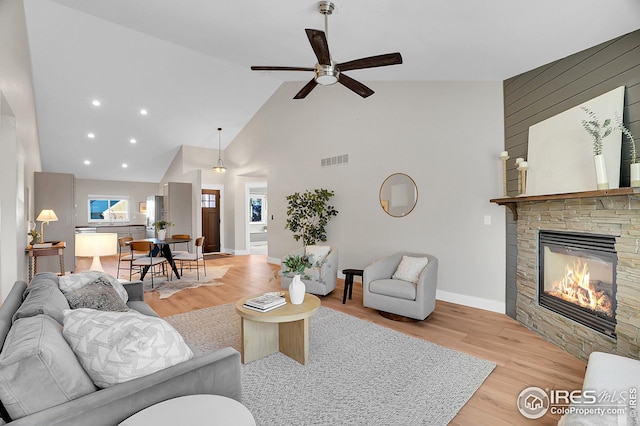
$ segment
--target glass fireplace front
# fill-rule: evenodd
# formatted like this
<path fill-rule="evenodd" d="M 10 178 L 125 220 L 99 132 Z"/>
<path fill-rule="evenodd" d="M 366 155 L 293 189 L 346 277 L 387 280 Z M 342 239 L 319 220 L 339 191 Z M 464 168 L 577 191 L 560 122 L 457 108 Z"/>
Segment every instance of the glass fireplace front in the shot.
<path fill-rule="evenodd" d="M 616 279 L 617 255 L 615 249 L 615 236 L 549 231 L 539 231 L 539 304 L 580 323 L 610 336 L 615 336 Z"/>

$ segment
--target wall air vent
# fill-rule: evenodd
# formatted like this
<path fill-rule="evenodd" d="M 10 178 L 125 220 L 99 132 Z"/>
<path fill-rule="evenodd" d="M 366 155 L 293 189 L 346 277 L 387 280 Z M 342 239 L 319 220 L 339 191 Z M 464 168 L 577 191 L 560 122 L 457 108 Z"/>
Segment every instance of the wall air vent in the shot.
<path fill-rule="evenodd" d="M 347 164 L 349 161 L 349 155 L 347 154 L 342 154 L 344 155 L 340 155 L 321 159 L 321 167 L 328 167 L 342 165 Z"/>

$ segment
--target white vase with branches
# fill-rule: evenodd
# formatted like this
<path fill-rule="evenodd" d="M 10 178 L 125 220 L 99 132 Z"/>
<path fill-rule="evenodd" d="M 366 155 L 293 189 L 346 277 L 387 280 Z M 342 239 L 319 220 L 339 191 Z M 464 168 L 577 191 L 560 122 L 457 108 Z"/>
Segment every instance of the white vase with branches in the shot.
<path fill-rule="evenodd" d="M 593 140 L 593 146 L 594 162 L 596 174 L 597 188 L 600 190 L 609 189 L 609 185 L 606 167 L 606 162 L 603 153 L 603 140 L 610 135 L 614 129 L 611 125 L 611 119 L 607 118 L 602 123 L 597 116 L 596 113 L 585 107 L 580 108 L 587 113 L 588 119 L 582 120 L 583 128 L 589 133 Z"/>

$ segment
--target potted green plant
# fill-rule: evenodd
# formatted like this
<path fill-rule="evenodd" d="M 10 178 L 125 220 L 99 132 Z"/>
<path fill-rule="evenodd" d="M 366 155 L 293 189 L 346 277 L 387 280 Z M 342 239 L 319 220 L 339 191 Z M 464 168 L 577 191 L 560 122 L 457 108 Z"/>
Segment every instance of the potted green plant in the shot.
<path fill-rule="evenodd" d="M 152 226 L 154 226 L 156 230 L 158 240 L 164 240 L 166 237 L 166 233 L 168 228 L 175 225 L 173 223 L 169 221 L 162 220 L 153 223 Z"/>
<path fill-rule="evenodd" d="M 596 171 L 597 187 L 599 189 L 608 189 L 609 185 L 606 171 L 605 160 L 603 153 L 603 140 L 611 134 L 614 129 L 611 125 L 611 119 L 607 118 L 601 123 L 595 112 L 585 107 L 580 108 L 588 115 L 588 119 L 582 119 L 582 126 L 593 139 L 593 148 L 594 162 Z"/>
<path fill-rule="evenodd" d="M 334 192 L 322 188 L 311 191 L 308 190 L 301 194 L 297 192 L 286 197 L 288 203 L 287 212 L 288 217 L 285 228 L 293 232 L 293 236 L 296 241 L 302 240 L 305 246 L 314 244 L 318 241 L 324 242 L 327 240 L 326 231 L 326 226 L 332 216 L 336 216 L 338 212 L 333 206 L 329 205 L 330 198 L 334 196 Z"/>

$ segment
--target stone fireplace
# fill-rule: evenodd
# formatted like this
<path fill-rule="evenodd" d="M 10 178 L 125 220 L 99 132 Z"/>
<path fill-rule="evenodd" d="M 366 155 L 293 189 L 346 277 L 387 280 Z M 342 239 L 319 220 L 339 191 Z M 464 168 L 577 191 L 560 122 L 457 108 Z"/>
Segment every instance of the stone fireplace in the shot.
<path fill-rule="evenodd" d="M 517 290 L 516 317 L 518 321 L 544 338 L 586 362 L 590 353 L 597 350 L 636 358 L 640 357 L 640 195 L 630 188 L 609 190 L 544 196 L 531 196 L 496 199 L 491 201 L 510 207 L 517 222 L 517 261 L 516 280 Z M 559 233 L 578 238 L 596 236 L 604 242 L 605 252 L 591 249 L 579 250 L 570 244 L 562 248 L 553 240 Z M 590 309 L 575 303 L 566 304 L 556 281 L 564 281 L 561 285 L 569 292 L 580 293 L 577 298 L 612 306 Z M 578 318 L 570 319 L 562 309 L 571 304 L 568 310 L 579 312 Z M 557 276 L 538 276 L 546 263 L 545 271 Z M 593 294 L 585 295 L 584 287 L 590 288 Z M 592 320 L 583 320 L 585 312 L 591 316 Z M 548 230 L 552 236 L 551 242 L 545 237 Z M 589 321 L 606 324 L 594 326 Z"/>

